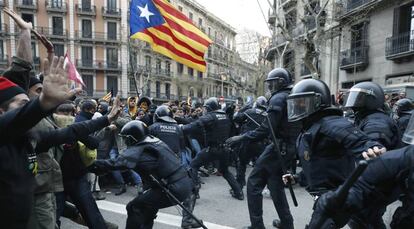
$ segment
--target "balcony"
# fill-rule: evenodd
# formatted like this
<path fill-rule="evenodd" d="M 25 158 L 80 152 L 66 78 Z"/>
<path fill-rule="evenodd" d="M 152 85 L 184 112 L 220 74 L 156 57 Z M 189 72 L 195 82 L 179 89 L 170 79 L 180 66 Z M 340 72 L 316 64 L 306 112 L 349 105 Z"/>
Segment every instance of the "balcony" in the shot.
<path fill-rule="evenodd" d="M 66 14 L 67 12 L 67 3 L 63 1 L 65 0 L 58 1 L 54 0 L 50 0 L 46 2 L 46 9 L 48 13 L 61 13 Z"/>
<path fill-rule="evenodd" d="M 8 25 L 4 23 L 0 24 L 0 36 L 4 36 L 8 34 L 9 32 Z"/>
<path fill-rule="evenodd" d="M 15 0 L 14 3 L 17 10 L 24 10 L 36 12 L 38 9 L 38 0 Z"/>
<path fill-rule="evenodd" d="M 354 48 L 341 52 L 341 61 L 340 68 L 341 70 L 345 70 L 351 72 L 355 70 L 361 70 L 365 69 L 368 65 L 369 64 L 368 55 L 369 47 L 367 46 L 359 46 L 361 47 Z"/>
<path fill-rule="evenodd" d="M 102 16 L 105 18 L 103 19 L 108 18 L 112 18 L 119 19 L 120 21 L 121 17 L 121 9 L 119 8 L 112 8 L 102 7 Z"/>
<path fill-rule="evenodd" d="M 362 10 L 375 5 L 376 4 L 381 2 L 383 0 L 346 0 L 338 3 L 334 3 L 336 4 L 336 10 L 335 14 L 336 14 L 338 19 L 342 19 L 353 15 L 358 12 Z"/>
<path fill-rule="evenodd" d="M 173 77 L 173 72 L 169 70 L 160 68 L 150 68 L 146 66 L 140 65 L 139 65 L 137 70 L 139 71 L 142 70 L 142 73 L 148 75 L 149 75 L 152 77 L 160 77 L 164 79 L 165 80 L 171 80 Z"/>
<path fill-rule="evenodd" d="M 76 12 L 78 16 L 89 16 L 96 17 L 96 6 L 86 7 L 82 7 L 82 5 L 76 4 L 75 6 Z"/>
<path fill-rule="evenodd" d="M 301 67 L 300 75 L 302 79 L 308 78 L 312 78 L 312 76 L 311 72 L 308 67 L 304 64 L 302 64 Z"/>
<path fill-rule="evenodd" d="M 405 33 L 401 34 L 400 34 L 396 36 L 390 37 L 386 39 L 386 59 L 391 60 L 396 60 L 402 58 L 408 57 L 414 55 L 414 31 L 413 31 Z"/>
<path fill-rule="evenodd" d="M 78 69 L 83 70 L 96 70 L 115 71 L 121 71 L 122 69 L 122 67 L 121 62 L 115 61 L 92 60 L 84 59 L 77 59 L 76 61 L 76 65 Z"/>
<path fill-rule="evenodd" d="M 115 34 L 99 32 L 90 32 L 78 31 L 79 30 L 75 31 L 75 39 L 76 41 L 85 42 L 96 43 L 115 44 L 120 44 L 121 40 L 119 36 L 115 33 Z"/>
<path fill-rule="evenodd" d="M 68 34 L 67 30 L 63 30 L 62 28 L 42 27 L 35 27 L 35 30 L 41 34 L 44 35 L 49 38 L 54 39 L 66 39 L 68 38 Z"/>
<path fill-rule="evenodd" d="M 155 100 L 161 101 L 165 101 L 174 100 L 178 98 L 173 94 L 169 93 L 153 92 L 149 93 L 151 94 L 145 93 L 143 94 L 146 96 L 148 96 L 154 99 Z"/>

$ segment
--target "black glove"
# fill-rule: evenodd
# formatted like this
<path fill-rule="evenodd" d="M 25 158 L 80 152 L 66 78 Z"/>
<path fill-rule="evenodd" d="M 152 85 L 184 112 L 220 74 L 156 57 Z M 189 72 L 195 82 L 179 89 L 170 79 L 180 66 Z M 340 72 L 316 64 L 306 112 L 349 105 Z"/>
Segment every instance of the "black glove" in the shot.
<path fill-rule="evenodd" d="M 350 215 L 337 201 L 337 194 L 333 191 L 329 191 L 318 198 L 314 205 L 314 211 L 310 222 L 308 227 L 309 229 L 330 228 L 342 228 L 349 221 Z M 326 221 L 321 226 L 320 221 Z M 319 227 L 317 226 L 319 223 Z"/>
<path fill-rule="evenodd" d="M 94 173 L 99 176 L 102 175 L 106 174 L 108 171 L 99 161 L 95 161 L 92 165 L 90 165 L 87 169 L 89 172 Z"/>
<path fill-rule="evenodd" d="M 227 139 L 225 143 L 231 147 L 235 147 L 233 146 L 240 144 L 242 140 L 243 141 L 244 140 L 244 136 L 242 135 L 237 135 L 239 136 L 234 136 Z"/>

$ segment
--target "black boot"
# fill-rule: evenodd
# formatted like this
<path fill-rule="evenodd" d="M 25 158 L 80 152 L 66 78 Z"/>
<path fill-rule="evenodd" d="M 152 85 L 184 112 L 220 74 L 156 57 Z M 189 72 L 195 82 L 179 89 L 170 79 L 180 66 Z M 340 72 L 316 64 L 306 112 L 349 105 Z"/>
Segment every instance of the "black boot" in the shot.
<path fill-rule="evenodd" d="M 124 184 L 122 184 L 119 190 L 117 190 L 119 191 L 114 194 L 117 195 L 117 196 L 122 194 L 126 192 L 126 185 Z"/>
<path fill-rule="evenodd" d="M 242 190 L 240 193 L 235 193 L 234 190 L 231 189 L 230 191 L 230 195 L 231 194 L 233 198 L 240 200 L 244 200 L 244 195 Z"/>
<path fill-rule="evenodd" d="M 272 223 L 273 227 L 277 228 L 281 228 L 281 221 L 279 219 L 275 219 L 275 221 L 274 219 Z"/>

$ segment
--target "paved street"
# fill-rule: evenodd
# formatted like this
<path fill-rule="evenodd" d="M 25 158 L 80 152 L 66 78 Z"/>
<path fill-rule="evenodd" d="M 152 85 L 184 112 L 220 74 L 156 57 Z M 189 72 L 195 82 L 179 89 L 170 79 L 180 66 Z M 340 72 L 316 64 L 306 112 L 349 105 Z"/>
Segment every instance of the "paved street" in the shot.
<path fill-rule="evenodd" d="M 249 225 L 249 218 L 246 199 L 241 201 L 231 198 L 229 191 L 229 187 L 223 178 L 214 175 L 203 179 L 205 183 L 202 187 L 200 194 L 201 196 L 197 203 L 194 213 L 206 223 L 207 228 L 218 229 L 240 228 Z M 105 201 L 98 201 L 98 204 L 105 219 L 120 226 L 120 228 L 125 228 L 126 216 L 125 204 L 134 197 L 133 188 L 129 187 L 128 192 L 120 196 L 116 196 L 112 193 L 107 193 Z M 304 228 L 310 217 L 313 202 L 312 197 L 308 195 L 304 189 L 296 185 L 295 190 L 299 203 L 299 207 L 294 208 L 289 195 L 288 197 L 295 222 L 295 228 Z M 161 210 L 156 220 L 155 229 L 179 228 L 181 223 L 181 219 L 179 211 L 174 207 Z M 264 220 L 267 228 L 273 228 L 271 225 L 272 220 L 277 217 L 273 204 L 270 198 L 264 198 Z M 63 228 L 83 228 L 72 223 L 64 219 Z M 388 211 L 384 216 L 387 220 L 392 216 Z M 288 195 L 288 190 L 285 191 Z"/>

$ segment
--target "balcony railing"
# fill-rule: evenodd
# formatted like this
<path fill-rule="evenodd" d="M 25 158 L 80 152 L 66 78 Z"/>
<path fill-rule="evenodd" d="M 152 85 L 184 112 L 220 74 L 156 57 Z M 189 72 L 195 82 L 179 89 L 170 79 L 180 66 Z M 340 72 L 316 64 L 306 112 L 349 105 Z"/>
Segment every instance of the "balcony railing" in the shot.
<path fill-rule="evenodd" d="M 376 1 L 374 0 L 349 0 L 347 1 L 346 2 L 346 11 L 348 12 L 353 10 L 370 2 Z"/>
<path fill-rule="evenodd" d="M 121 9 L 119 8 L 114 8 L 102 7 L 102 15 L 105 19 L 105 17 L 112 18 L 116 18 L 120 19 L 121 17 Z"/>
<path fill-rule="evenodd" d="M 169 78 L 173 77 L 173 72 L 170 70 L 165 69 L 161 68 L 157 68 L 149 67 L 141 65 L 139 65 L 137 70 L 140 71 L 141 69 L 144 74 L 149 74 L 152 76 L 157 76 Z"/>
<path fill-rule="evenodd" d="M 76 11 L 76 12 L 78 15 L 89 16 L 96 16 L 96 6 L 86 7 L 82 7 L 82 5 L 77 4 L 75 5 Z"/>
<path fill-rule="evenodd" d="M 122 62 L 114 61 L 92 60 L 88 59 L 87 59 L 77 59 L 76 62 L 76 66 L 81 69 L 98 70 L 111 70 L 120 71 L 122 66 L 121 63 Z"/>
<path fill-rule="evenodd" d="M 338 18 L 345 17 L 349 16 L 367 7 L 377 3 L 381 1 L 382 0 L 346 0 L 338 3 L 334 3 L 337 5 L 335 14 L 336 14 Z"/>
<path fill-rule="evenodd" d="M 412 32 L 407 32 L 396 36 L 390 37 L 386 39 L 386 58 L 389 59 L 397 59 L 403 57 L 409 56 L 414 54 L 414 31 L 410 31 Z"/>
<path fill-rule="evenodd" d="M 50 38 L 63 39 L 67 38 L 68 34 L 67 30 L 62 29 L 64 28 L 57 27 L 59 28 L 45 27 L 41 27 L 37 26 L 36 28 L 35 26 L 35 30 L 41 34 L 42 34 Z"/>
<path fill-rule="evenodd" d="M 356 68 L 360 69 L 365 67 L 369 64 L 368 55 L 369 47 L 367 46 L 360 46 L 360 47 L 349 49 L 345 51 L 341 52 L 341 62 L 340 69 L 345 70 L 351 70 Z"/>
<path fill-rule="evenodd" d="M 115 33 L 92 32 L 79 31 L 75 31 L 75 38 L 76 40 L 94 42 L 114 43 L 120 43 L 120 37 Z"/>
<path fill-rule="evenodd" d="M 47 6 L 47 12 L 51 12 L 66 13 L 67 11 L 67 3 L 63 0 L 58 1 L 54 0 L 48 0 L 47 3 L 46 8 Z"/>
<path fill-rule="evenodd" d="M 14 2 L 17 9 L 24 10 L 22 9 L 29 10 L 37 11 L 38 7 L 38 0 L 15 0 Z"/>
<path fill-rule="evenodd" d="M 177 99 L 175 95 L 170 93 L 169 94 L 167 93 L 156 92 L 152 92 L 148 95 L 148 93 L 144 93 L 144 96 L 148 96 L 152 98 L 158 100 L 166 101 L 169 100 L 173 100 Z"/>

